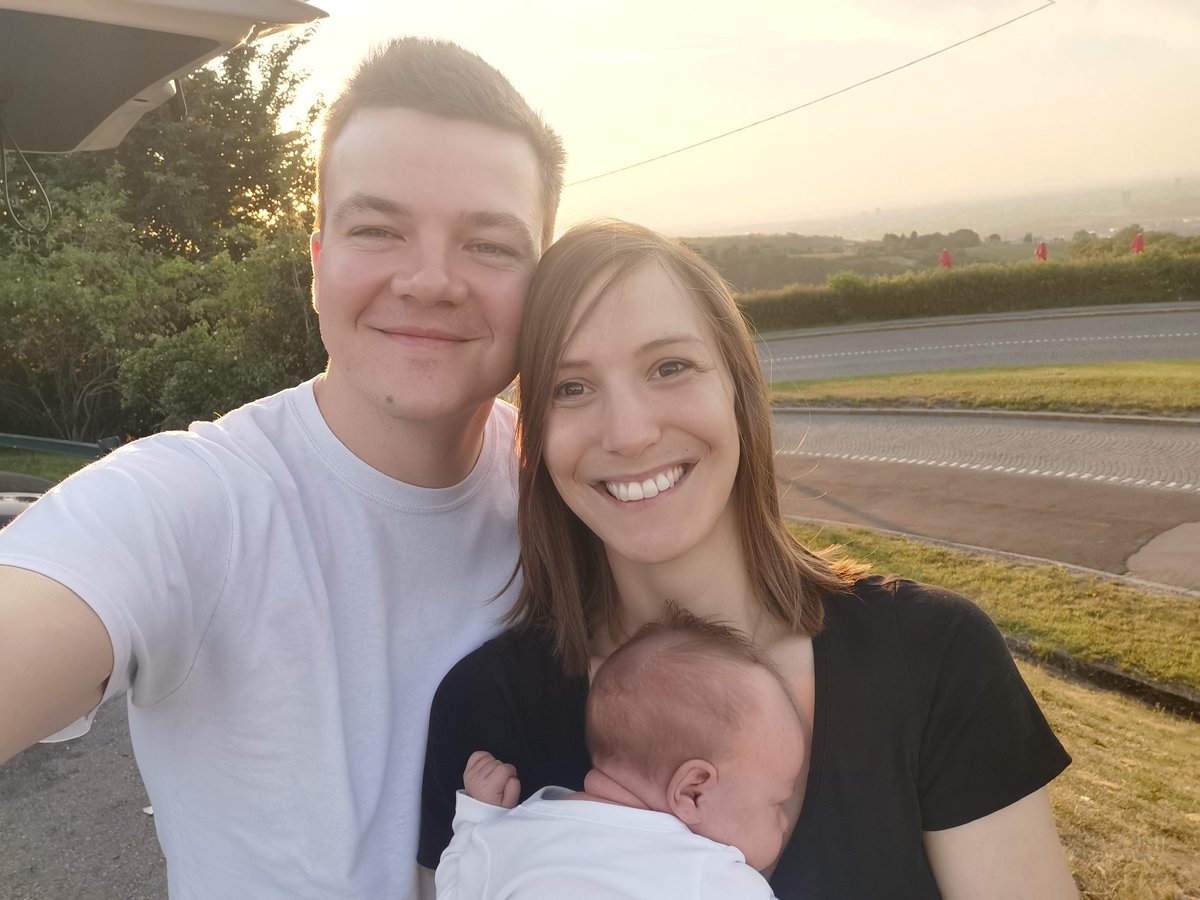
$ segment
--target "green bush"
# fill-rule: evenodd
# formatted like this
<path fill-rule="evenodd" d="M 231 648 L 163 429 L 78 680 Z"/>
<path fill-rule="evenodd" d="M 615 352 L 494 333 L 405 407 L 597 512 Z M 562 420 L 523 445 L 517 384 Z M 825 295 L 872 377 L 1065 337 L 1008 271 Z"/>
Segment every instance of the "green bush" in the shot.
<path fill-rule="evenodd" d="M 1056 308 L 1199 299 L 1200 295 L 1200 257 L 1148 252 L 1144 255 L 1059 262 L 1028 262 L 1011 265 L 976 265 L 947 271 L 911 272 L 892 277 L 868 278 L 845 272 L 831 276 L 826 287 L 797 285 L 774 291 L 757 292 L 739 297 L 739 304 L 757 332 L 871 321 Z"/>

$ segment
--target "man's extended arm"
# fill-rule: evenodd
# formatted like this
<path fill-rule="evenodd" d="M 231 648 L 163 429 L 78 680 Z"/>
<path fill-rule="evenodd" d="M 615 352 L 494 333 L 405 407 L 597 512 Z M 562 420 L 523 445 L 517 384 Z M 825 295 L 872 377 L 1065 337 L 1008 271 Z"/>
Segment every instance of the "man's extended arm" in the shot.
<path fill-rule="evenodd" d="M 23 569 L 0 565 L 0 764 L 40 739 L 57 732 L 84 715 L 99 702 L 113 667 L 113 650 L 107 630 L 93 610 L 72 591 L 48 577 Z"/>

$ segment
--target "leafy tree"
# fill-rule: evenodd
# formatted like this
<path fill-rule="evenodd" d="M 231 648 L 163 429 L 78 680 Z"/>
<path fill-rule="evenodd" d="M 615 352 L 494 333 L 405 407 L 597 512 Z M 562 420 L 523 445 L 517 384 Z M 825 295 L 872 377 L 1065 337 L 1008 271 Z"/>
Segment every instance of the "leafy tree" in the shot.
<path fill-rule="evenodd" d="M 978 233 L 971 229 L 963 228 L 955 231 L 946 236 L 946 245 L 960 248 L 967 248 L 979 246 L 982 242 Z"/>
<path fill-rule="evenodd" d="M 279 119 L 301 79 L 288 65 L 303 36 L 263 50 L 255 46 L 236 49 L 213 69 L 203 69 L 184 81 L 190 116 L 181 123 L 166 109 L 153 110 L 113 151 L 34 159 L 56 212 L 47 233 L 35 236 L 0 227 L 0 306 L 6 326 L 0 337 L 0 429 L 89 441 L 183 423 L 188 418 L 213 414 L 318 372 L 325 359 L 308 299 L 307 230 L 315 173 L 306 131 L 279 134 Z"/>
<path fill-rule="evenodd" d="M 44 183 L 69 191 L 102 181 L 117 163 L 120 173 L 115 186 L 125 198 L 121 218 L 136 225 L 141 245 L 159 253 L 205 259 L 225 250 L 236 260 L 249 251 L 265 231 L 309 215 L 316 181 L 307 129 L 316 119 L 318 108 L 310 109 L 301 130 L 279 133 L 280 116 L 292 103 L 305 74 L 292 71 L 289 60 L 310 35 L 307 31 L 263 49 L 256 43 L 235 48 L 213 65 L 196 71 L 181 80 L 188 113 L 181 120 L 170 103 L 145 114 L 116 149 L 96 152 L 31 158 Z"/>
<path fill-rule="evenodd" d="M 326 357 L 310 302 L 311 274 L 305 254 L 308 232 L 285 228 L 234 265 L 225 254 L 205 264 L 216 289 L 196 294 L 190 305 L 190 325 L 177 333 L 156 336 L 149 344 L 133 352 L 120 369 L 120 389 L 124 403 L 137 417 L 142 431 L 185 427 L 189 422 L 222 414 L 249 400 L 264 396 L 311 377 L 322 369 Z"/>
<path fill-rule="evenodd" d="M 997 233 L 988 234 L 987 241 L 988 244 L 998 244 L 1002 242 L 1001 234 Z"/>
<path fill-rule="evenodd" d="M 6 326 L 0 331 L 0 431 L 32 432 L 70 440 L 92 441 L 124 432 L 126 426 L 117 391 L 117 374 L 124 349 L 145 339 L 146 334 L 169 328 L 169 308 L 155 274 L 155 259 L 138 245 L 133 231 L 116 213 L 122 198 L 107 181 L 72 192 L 54 192 L 58 212 L 47 233 L 31 241 L 24 253 L 9 253 L 0 259 L 0 306 Z"/>

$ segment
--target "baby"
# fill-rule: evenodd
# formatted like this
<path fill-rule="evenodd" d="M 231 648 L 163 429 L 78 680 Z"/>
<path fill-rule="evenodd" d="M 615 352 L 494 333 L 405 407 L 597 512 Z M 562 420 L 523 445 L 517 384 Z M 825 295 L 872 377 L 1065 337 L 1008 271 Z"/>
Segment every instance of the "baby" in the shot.
<path fill-rule="evenodd" d="M 515 769 L 480 750 L 470 756 L 457 802 L 453 840 L 443 854 L 436 875 L 438 900 L 494 898 L 724 898 L 772 898 L 771 889 L 758 871 L 772 864 L 780 853 L 788 825 L 783 805 L 792 797 L 803 767 L 806 737 L 791 694 L 771 663 L 739 632 L 672 608 L 662 622 L 645 626 L 597 669 L 587 697 L 587 741 L 593 764 L 579 793 L 547 786 L 516 807 L 520 786 Z"/>

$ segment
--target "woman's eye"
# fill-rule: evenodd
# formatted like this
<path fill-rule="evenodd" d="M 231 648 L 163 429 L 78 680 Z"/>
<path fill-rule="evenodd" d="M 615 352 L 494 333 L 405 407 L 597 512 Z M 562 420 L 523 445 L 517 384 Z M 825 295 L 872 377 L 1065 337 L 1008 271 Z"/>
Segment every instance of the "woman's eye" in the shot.
<path fill-rule="evenodd" d="M 668 377 L 679 374 L 691 368 L 689 364 L 680 360 L 670 360 L 659 365 L 656 371 L 657 377 Z"/>
<path fill-rule="evenodd" d="M 578 382 L 571 381 L 560 384 L 554 389 L 554 397 L 557 399 L 573 399 L 584 395 L 586 391 L 585 386 Z"/>

